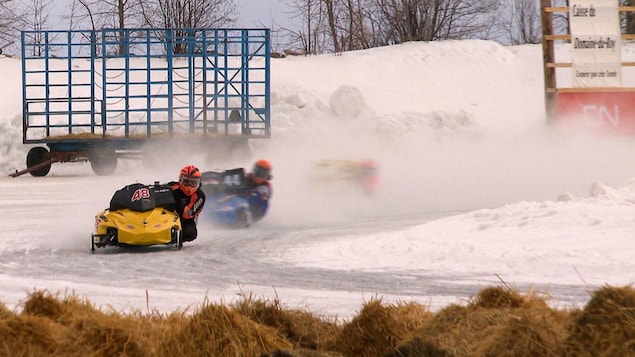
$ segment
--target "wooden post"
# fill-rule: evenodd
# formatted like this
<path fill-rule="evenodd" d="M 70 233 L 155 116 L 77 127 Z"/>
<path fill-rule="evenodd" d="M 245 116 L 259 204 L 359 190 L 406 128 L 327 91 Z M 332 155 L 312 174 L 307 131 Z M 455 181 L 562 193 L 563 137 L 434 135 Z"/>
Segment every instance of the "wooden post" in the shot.
<path fill-rule="evenodd" d="M 554 41 L 546 38 L 549 35 L 553 35 L 553 13 L 546 9 L 551 7 L 551 0 L 541 0 L 542 39 L 543 61 L 545 96 L 545 110 L 547 121 L 551 122 L 554 120 L 557 113 L 556 105 L 557 95 L 556 70 L 554 65 L 555 61 Z"/>

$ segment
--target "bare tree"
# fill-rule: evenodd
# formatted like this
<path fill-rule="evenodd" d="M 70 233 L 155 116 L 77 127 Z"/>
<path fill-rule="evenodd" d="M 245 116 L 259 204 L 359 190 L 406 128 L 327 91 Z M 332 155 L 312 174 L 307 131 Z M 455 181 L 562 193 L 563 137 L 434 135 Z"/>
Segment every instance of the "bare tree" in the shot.
<path fill-rule="evenodd" d="M 337 53 L 344 51 L 373 47 L 377 45 L 379 21 L 374 6 L 374 0 L 295 0 L 290 6 L 294 9 L 292 15 L 302 23 L 302 29 L 294 34 L 301 44 L 301 53 L 319 53 L 331 51 Z"/>
<path fill-rule="evenodd" d="M 132 27 L 139 26 L 140 22 L 138 21 L 141 7 L 140 6 L 143 0 L 73 0 L 79 2 L 86 12 L 83 14 L 79 15 L 80 19 L 89 19 L 94 29 L 111 28 L 122 29 Z"/>
<path fill-rule="evenodd" d="M 324 48 L 324 44 L 330 36 L 326 35 L 331 25 L 328 25 L 329 21 L 335 21 L 335 13 L 329 14 L 328 4 L 323 0 L 290 0 L 288 5 L 292 10 L 288 13 L 291 17 L 299 22 L 300 26 L 296 29 L 282 28 L 282 30 L 288 33 L 289 43 L 290 48 L 284 51 L 289 54 L 313 54 L 322 52 Z"/>
<path fill-rule="evenodd" d="M 304 15 L 306 20 L 306 29 L 305 27 L 306 35 L 304 36 L 305 44 L 305 54 L 313 53 L 313 54 L 321 52 L 321 43 L 323 38 L 323 34 L 325 17 L 325 11 L 322 0 L 308 0 L 306 3 L 306 10 Z"/>
<path fill-rule="evenodd" d="M 145 25 L 154 28 L 159 28 L 176 29 L 173 33 L 172 49 L 173 53 L 187 53 L 187 44 L 179 40 L 186 37 L 188 29 L 198 29 L 221 28 L 235 23 L 236 6 L 233 0 L 151 0 L 141 2 L 143 19 Z"/>
<path fill-rule="evenodd" d="M 294 0 L 295 13 L 302 19 L 305 32 L 301 39 L 306 42 L 320 40 L 331 47 L 329 51 L 354 50 L 410 41 L 428 41 L 448 39 L 474 38 L 486 32 L 491 25 L 492 16 L 501 0 Z M 306 53 L 312 53 L 309 49 Z"/>
<path fill-rule="evenodd" d="M 72 0 L 79 2 L 85 12 L 75 15 L 74 11 L 71 16 L 76 17 L 71 23 L 77 22 L 82 23 L 86 21 L 90 22 L 92 29 L 96 30 L 108 28 L 120 29 L 124 29 L 132 27 L 137 27 L 141 24 L 140 19 L 142 0 Z M 125 53 L 126 49 L 123 31 L 117 34 L 118 40 L 118 45 L 117 52 L 121 54 Z"/>
<path fill-rule="evenodd" d="M 28 39 L 29 45 L 28 50 L 32 56 L 42 56 L 48 46 L 48 50 L 52 50 L 55 47 L 49 44 L 54 43 L 57 36 L 53 33 L 46 33 L 43 31 L 50 27 L 50 10 L 53 0 L 30 0 L 28 4 L 26 4 L 26 10 L 29 15 L 23 19 L 23 30 L 31 30 L 25 33 L 25 37 Z"/>
<path fill-rule="evenodd" d="M 490 17 L 486 16 L 496 10 L 499 4 L 499 0 L 377 0 L 388 27 L 387 42 L 398 43 L 409 41 L 429 41 L 449 39 L 458 39 L 471 38 L 486 29 L 488 24 L 484 21 Z"/>
<path fill-rule="evenodd" d="M 380 45 L 378 40 L 382 37 L 380 29 L 381 18 L 376 16 L 381 11 L 376 5 L 376 0 L 346 0 L 341 2 L 342 26 L 340 26 L 341 37 L 343 42 L 342 46 L 344 50 L 353 50 L 370 48 Z"/>
<path fill-rule="evenodd" d="M 14 44 L 19 36 L 19 30 L 24 18 L 26 15 L 17 8 L 14 3 L 8 0 L 0 0 L 0 54 L 3 53 L 6 48 Z"/>
<path fill-rule="evenodd" d="M 326 17 L 328 25 L 328 31 L 332 40 L 333 44 L 333 48 L 336 53 L 341 52 L 340 42 L 338 39 L 338 30 L 337 26 L 338 20 L 336 17 L 336 13 L 334 0 L 324 0 L 324 4 L 326 12 Z"/>
<path fill-rule="evenodd" d="M 152 27 L 165 28 L 221 28 L 235 23 L 236 6 L 233 0 L 150 0 L 141 2 L 143 10 L 142 13 L 146 24 Z"/>
<path fill-rule="evenodd" d="M 540 43 L 542 39 L 540 9 L 536 0 L 506 0 L 502 7 L 499 24 L 503 29 L 506 40 L 505 42 L 513 45 L 530 43 L 535 44 Z"/>

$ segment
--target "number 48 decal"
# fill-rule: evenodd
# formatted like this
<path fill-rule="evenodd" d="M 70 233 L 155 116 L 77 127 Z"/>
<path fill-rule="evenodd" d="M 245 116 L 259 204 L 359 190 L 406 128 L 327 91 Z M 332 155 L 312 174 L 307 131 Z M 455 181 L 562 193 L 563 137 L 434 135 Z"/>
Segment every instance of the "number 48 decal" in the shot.
<path fill-rule="evenodd" d="M 150 190 L 147 188 L 140 188 L 136 190 L 132 196 L 131 199 L 132 202 L 143 199 L 147 199 L 150 198 Z"/>

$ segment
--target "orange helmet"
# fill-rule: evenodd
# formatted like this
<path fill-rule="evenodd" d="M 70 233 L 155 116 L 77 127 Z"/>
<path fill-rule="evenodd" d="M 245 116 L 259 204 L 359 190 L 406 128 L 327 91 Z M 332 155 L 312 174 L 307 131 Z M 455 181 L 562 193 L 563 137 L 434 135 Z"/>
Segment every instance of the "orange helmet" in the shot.
<path fill-rule="evenodd" d="M 179 179 L 179 188 L 188 196 L 190 196 L 196 192 L 199 187 L 201 178 L 201 172 L 196 166 L 192 165 L 187 165 L 182 168 L 180 172 Z"/>
<path fill-rule="evenodd" d="M 272 166 L 269 161 L 261 159 L 255 162 L 252 172 L 252 178 L 256 184 L 260 184 L 272 178 L 271 173 Z"/>

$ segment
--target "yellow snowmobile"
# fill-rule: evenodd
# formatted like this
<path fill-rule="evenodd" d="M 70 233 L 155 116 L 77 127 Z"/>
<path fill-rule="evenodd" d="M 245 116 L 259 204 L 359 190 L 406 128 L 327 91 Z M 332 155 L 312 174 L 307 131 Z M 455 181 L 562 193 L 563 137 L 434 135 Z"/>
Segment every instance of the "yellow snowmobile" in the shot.
<path fill-rule="evenodd" d="M 376 192 L 379 186 L 379 170 L 377 162 L 370 160 L 355 161 L 353 160 L 322 160 L 316 163 L 314 172 L 311 178 L 321 186 L 340 187 L 347 189 L 352 186 L 361 188 L 364 193 L 368 194 L 372 194 Z"/>
<path fill-rule="evenodd" d="M 175 211 L 175 204 L 170 187 L 156 182 L 154 185 L 146 185 L 138 183 L 128 185 L 116 191 L 111 200 L 109 207 L 95 216 L 95 233 L 91 235 L 91 252 L 95 252 L 96 248 L 102 248 L 108 246 L 135 246 L 168 245 L 181 249 L 183 245 L 181 235 L 181 228 L 180 217 Z"/>

